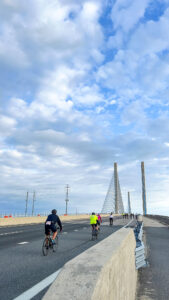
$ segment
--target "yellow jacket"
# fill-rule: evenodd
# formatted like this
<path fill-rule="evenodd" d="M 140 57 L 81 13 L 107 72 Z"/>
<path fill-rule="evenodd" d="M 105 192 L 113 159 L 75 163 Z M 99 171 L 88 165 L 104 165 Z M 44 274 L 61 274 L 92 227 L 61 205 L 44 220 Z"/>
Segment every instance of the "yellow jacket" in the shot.
<path fill-rule="evenodd" d="M 90 224 L 92 225 L 93 224 L 97 224 L 98 217 L 95 215 L 91 215 L 90 218 Z"/>

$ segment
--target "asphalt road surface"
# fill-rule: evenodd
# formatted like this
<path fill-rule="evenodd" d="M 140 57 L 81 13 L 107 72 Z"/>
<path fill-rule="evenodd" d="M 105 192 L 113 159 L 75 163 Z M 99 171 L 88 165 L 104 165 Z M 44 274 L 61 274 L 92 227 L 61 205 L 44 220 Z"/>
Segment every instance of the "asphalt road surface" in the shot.
<path fill-rule="evenodd" d="M 50 251 L 48 255 L 44 257 L 42 254 L 42 245 L 44 238 L 44 224 L 20 225 L 16 226 L 0 227 L 0 299 L 12 300 L 19 296 L 26 291 L 40 282 L 47 277 L 61 268 L 68 261 L 105 238 L 114 232 L 127 224 L 131 220 L 116 219 L 112 227 L 109 226 L 108 219 L 104 219 L 98 239 L 98 241 L 91 241 L 91 229 L 89 224 L 89 220 L 84 220 L 65 222 L 63 224 L 63 230 L 62 234 L 59 234 L 59 246 L 56 253 Z M 37 300 L 41 299 L 49 286 L 45 289 L 31 299 Z"/>

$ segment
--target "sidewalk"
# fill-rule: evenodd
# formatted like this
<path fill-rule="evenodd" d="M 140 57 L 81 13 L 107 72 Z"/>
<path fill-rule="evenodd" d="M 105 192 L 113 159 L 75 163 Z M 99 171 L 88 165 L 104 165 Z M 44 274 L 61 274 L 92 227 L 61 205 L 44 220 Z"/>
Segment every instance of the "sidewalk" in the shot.
<path fill-rule="evenodd" d="M 144 217 L 143 221 L 144 223 L 144 232 L 145 238 L 147 249 L 147 258 L 149 266 L 145 268 L 141 268 L 138 272 L 138 288 L 136 300 L 169 300 L 169 230 L 168 226 L 163 225 L 157 221 L 150 219 Z"/>

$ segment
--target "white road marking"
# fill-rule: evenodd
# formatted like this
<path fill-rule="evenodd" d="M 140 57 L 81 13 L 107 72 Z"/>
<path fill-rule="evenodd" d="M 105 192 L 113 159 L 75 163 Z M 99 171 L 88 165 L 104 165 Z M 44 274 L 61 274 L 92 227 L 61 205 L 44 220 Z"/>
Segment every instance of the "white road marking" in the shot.
<path fill-rule="evenodd" d="M 63 234 L 67 234 L 67 232 L 63 232 Z"/>
<path fill-rule="evenodd" d="M 126 228 L 133 220 L 131 220 L 128 224 L 122 227 L 122 228 Z"/>
<path fill-rule="evenodd" d="M 80 231 L 76 229 L 75 231 L 74 229 L 75 232 Z"/>
<path fill-rule="evenodd" d="M 0 236 L 6 235 L 9 235 L 23 232 L 24 231 L 13 231 L 15 232 L 2 233 L 1 232 Z"/>
<path fill-rule="evenodd" d="M 27 241 L 18 243 L 20 245 L 26 244 L 30 242 L 25 242 Z"/>
<path fill-rule="evenodd" d="M 41 281 L 37 284 L 23 293 L 19 296 L 12 300 L 29 300 L 31 299 L 52 283 L 56 278 L 61 270 L 60 268 L 59 270 L 55 272 L 43 280 Z"/>

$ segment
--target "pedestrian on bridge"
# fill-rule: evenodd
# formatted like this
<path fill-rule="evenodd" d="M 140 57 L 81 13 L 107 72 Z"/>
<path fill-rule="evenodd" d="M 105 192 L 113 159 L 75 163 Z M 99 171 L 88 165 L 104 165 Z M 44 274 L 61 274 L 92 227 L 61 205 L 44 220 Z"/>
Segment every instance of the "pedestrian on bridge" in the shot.
<path fill-rule="evenodd" d="M 113 214 L 112 211 L 109 217 L 110 225 L 111 227 L 113 224 Z"/>

